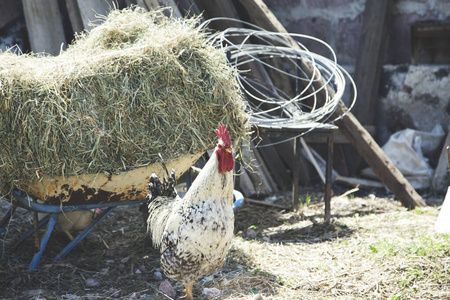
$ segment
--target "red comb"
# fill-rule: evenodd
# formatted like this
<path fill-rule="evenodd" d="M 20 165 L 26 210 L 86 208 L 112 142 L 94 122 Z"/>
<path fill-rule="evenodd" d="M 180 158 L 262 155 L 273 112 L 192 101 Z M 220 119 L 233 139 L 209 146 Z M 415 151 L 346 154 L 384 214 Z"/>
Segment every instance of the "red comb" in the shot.
<path fill-rule="evenodd" d="M 231 140 L 230 135 L 228 131 L 227 126 L 224 126 L 223 123 L 219 123 L 219 127 L 220 128 L 216 129 L 216 135 L 217 135 L 219 139 L 221 139 L 226 149 L 227 148 L 231 148 Z"/>

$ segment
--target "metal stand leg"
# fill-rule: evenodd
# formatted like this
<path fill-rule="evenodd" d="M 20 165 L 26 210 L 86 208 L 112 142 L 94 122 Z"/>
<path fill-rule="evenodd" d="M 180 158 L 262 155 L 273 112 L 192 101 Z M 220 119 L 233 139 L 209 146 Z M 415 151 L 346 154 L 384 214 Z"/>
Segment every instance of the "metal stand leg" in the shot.
<path fill-rule="evenodd" d="M 21 243 L 27 239 L 32 236 L 35 231 L 34 227 L 32 228 L 24 234 L 22 236 L 16 243 L 13 247 L 14 250 L 20 243 Z M 38 226 L 40 228 L 46 224 L 47 224 L 50 218 L 50 215 L 47 215 L 39 221 Z"/>
<path fill-rule="evenodd" d="M 326 165 L 326 171 L 325 194 L 324 198 L 325 202 L 325 222 L 330 225 L 331 213 L 331 198 L 332 188 L 331 190 L 332 178 L 333 156 L 333 134 L 334 133 L 330 132 L 327 139 L 328 143 L 328 147 Z"/>
<path fill-rule="evenodd" d="M 79 233 L 77 237 L 72 240 L 53 260 L 53 262 L 63 259 L 73 248 L 81 242 L 81 240 L 91 232 L 97 223 L 98 223 L 106 217 L 115 207 L 109 207 L 90 224 L 81 232 Z"/>
<path fill-rule="evenodd" d="M 299 208 L 299 175 L 300 169 L 299 165 L 300 145 L 300 138 L 295 138 L 294 142 L 293 157 L 294 155 L 293 172 L 293 180 L 292 201 L 292 209 L 296 212 Z"/>
<path fill-rule="evenodd" d="M 41 242 L 39 250 L 33 257 L 28 269 L 32 270 L 36 269 L 37 265 L 38 265 L 43 252 L 44 252 L 47 243 L 49 239 L 55 225 L 58 215 L 57 213 L 53 213 L 55 214 L 51 214 L 49 222 L 48 221 L 46 233 Z"/>

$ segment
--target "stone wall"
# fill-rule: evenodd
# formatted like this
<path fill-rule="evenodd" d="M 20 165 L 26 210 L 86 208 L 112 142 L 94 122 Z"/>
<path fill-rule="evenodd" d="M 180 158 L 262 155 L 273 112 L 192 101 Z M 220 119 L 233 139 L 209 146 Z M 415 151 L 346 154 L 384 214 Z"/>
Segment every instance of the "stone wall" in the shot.
<path fill-rule="evenodd" d="M 446 46 L 438 52 L 440 56 L 444 53 L 445 59 L 439 64 L 425 64 L 418 60 L 416 64 L 412 64 L 413 50 L 412 46 L 411 27 L 415 22 L 432 21 L 440 23 L 450 23 L 450 0 L 394 0 L 390 18 L 390 23 L 383 61 L 383 69 L 375 119 L 376 131 L 375 138 L 380 145 L 384 145 L 392 134 L 403 129 L 410 128 L 429 132 L 439 125 L 448 133 L 450 122 L 450 65 L 445 63 L 450 62 L 450 24 L 438 42 L 445 42 Z M 353 74 L 363 19 L 365 0 L 297 0 L 264 0 L 277 17 L 284 25 L 288 31 L 315 36 L 330 44 L 336 53 L 338 62 Z M 431 166 L 435 168 L 443 145 L 439 144 L 436 151 L 429 159 Z M 313 51 L 320 53 L 320 49 L 309 48 Z M 430 46 L 425 41 L 424 46 Z"/>
<path fill-rule="evenodd" d="M 263 0 L 286 28 L 290 32 L 306 34 L 320 38 L 330 44 L 337 54 L 338 60 L 342 65 L 354 65 L 357 52 L 365 4 L 365 0 Z M 391 23 L 384 60 L 385 64 L 403 64 L 411 62 L 411 40 L 410 25 L 418 21 L 429 20 L 450 20 L 450 0 L 417 0 L 413 1 L 401 0 L 395 0 L 391 17 Z"/>

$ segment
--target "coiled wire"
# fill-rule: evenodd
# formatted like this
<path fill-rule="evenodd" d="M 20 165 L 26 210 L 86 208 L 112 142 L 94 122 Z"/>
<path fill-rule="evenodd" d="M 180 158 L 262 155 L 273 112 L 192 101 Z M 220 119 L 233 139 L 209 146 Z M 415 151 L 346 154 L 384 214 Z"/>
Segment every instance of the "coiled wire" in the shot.
<path fill-rule="evenodd" d="M 247 112 L 250 117 L 251 124 L 256 126 L 267 125 L 287 126 L 295 124 L 310 125 L 308 132 L 325 122 L 332 123 L 344 116 L 331 117 L 344 93 L 348 79 L 353 92 L 348 111 L 353 107 L 357 96 L 355 83 L 347 71 L 338 64 L 335 53 L 329 45 L 320 39 L 302 34 L 273 32 L 267 31 L 253 24 L 241 20 L 226 18 L 214 18 L 205 22 L 200 26 L 207 26 L 213 22 L 219 21 L 236 22 L 240 27 L 232 27 L 213 33 L 208 40 L 216 45 L 226 54 L 230 65 L 237 69 L 237 80 L 248 101 Z M 295 95 L 289 94 L 273 82 L 274 76 L 284 77 L 295 89 Z M 301 42 L 303 40 L 319 44 L 327 53 L 328 57 L 312 52 Z M 301 67 L 301 63 L 307 63 L 312 72 L 307 72 Z M 296 47 L 289 43 L 290 37 L 297 43 Z M 264 70 L 255 76 L 255 69 Z"/>

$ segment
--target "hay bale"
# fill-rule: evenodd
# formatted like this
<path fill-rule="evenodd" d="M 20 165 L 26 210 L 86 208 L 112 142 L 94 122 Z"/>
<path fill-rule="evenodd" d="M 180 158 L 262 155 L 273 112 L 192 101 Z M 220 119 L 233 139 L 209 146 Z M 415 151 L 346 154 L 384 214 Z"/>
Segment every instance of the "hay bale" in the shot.
<path fill-rule="evenodd" d="M 207 34 L 198 28 L 198 19 L 168 19 L 159 11 L 149 13 L 136 8 L 122 10 L 113 10 L 101 25 L 91 30 L 89 34 L 81 34 L 68 49 L 55 57 L 32 54 L 17 55 L 11 52 L 0 53 L 0 192 L 6 194 L 21 180 L 31 180 L 48 176 L 99 173 L 113 174 L 156 162 L 158 153 L 169 159 L 206 150 L 214 146 L 216 139 L 214 131 L 220 121 L 228 125 L 233 139 L 238 142 L 247 132 L 247 117 L 244 112 L 244 103 L 232 69 L 228 67 L 223 53 L 207 42 Z"/>

